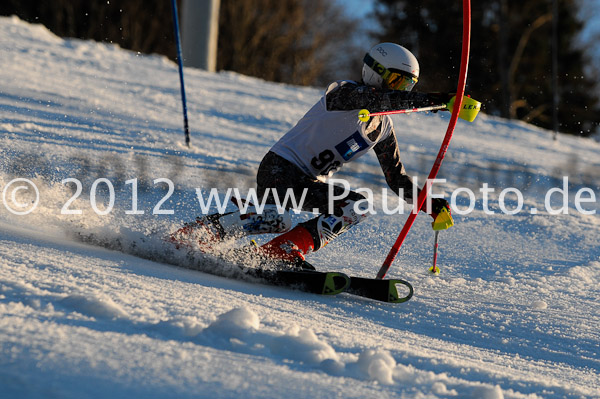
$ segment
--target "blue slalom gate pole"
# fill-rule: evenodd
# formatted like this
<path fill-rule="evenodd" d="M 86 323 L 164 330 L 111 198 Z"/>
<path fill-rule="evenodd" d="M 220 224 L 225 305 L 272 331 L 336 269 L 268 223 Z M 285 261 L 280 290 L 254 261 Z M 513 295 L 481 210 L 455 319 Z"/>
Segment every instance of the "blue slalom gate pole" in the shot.
<path fill-rule="evenodd" d="M 181 95 L 183 107 L 184 128 L 185 136 L 185 142 L 187 147 L 191 146 L 190 145 L 190 139 L 186 100 L 184 82 L 183 63 L 182 56 L 179 25 L 178 14 L 176 0 L 171 0 L 176 43 L 177 51 L 177 58 L 179 70 Z"/>

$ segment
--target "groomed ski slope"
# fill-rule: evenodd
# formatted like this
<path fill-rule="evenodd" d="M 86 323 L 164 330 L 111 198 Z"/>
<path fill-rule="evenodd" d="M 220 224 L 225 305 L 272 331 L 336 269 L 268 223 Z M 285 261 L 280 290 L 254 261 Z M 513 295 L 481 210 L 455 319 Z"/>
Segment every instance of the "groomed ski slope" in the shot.
<path fill-rule="evenodd" d="M 136 54 L 108 44 L 58 38 L 43 27 L 12 18 L 0 18 L 0 188 L 5 194 L 0 205 L 0 397 L 5 398 L 479 398 L 600 398 L 600 291 L 599 142 L 561 135 L 556 143 L 548 131 L 482 114 L 472 125 L 460 120 L 439 177 L 448 181 L 433 187 L 435 193 L 456 194 L 455 226 L 440 235 L 439 277 L 429 275 L 433 241 L 429 215 L 420 214 L 388 276 L 410 280 L 416 295 L 408 303 L 393 305 L 348 296 L 325 297 L 229 279 L 166 264 L 170 255 L 161 255 L 160 237 L 201 213 L 196 188 L 206 195 L 213 186 L 223 195 L 228 188 L 252 188 L 255 170 L 266 151 L 319 98 L 322 90 L 270 83 L 232 73 L 208 73 L 191 69 L 185 70 L 192 148 L 184 147 L 177 67 L 165 58 Z M 376 214 L 309 259 L 318 267 L 373 278 L 406 219 L 406 214 L 385 215 L 381 208 L 385 198 L 389 209 L 399 204 L 395 196 L 381 192 L 384 182 L 375 157 L 370 154 L 339 174 L 353 186 L 372 189 Z M 424 180 L 439 148 L 450 115 L 446 113 L 394 116 L 406 169 Z M 563 175 L 569 177 L 567 214 L 551 215 L 544 201 L 551 188 L 563 188 Z M 549 198 L 550 212 L 563 206 L 563 195 L 556 190 Z M 123 250 L 119 252 L 80 242 L 82 236 Z M 479 189 L 486 183 L 495 190 L 485 202 Z M 7 209 L 27 208 L 36 205 L 31 213 L 18 216 Z M 154 179 L 170 179 L 175 191 L 163 202 L 169 183 Z M 467 188 L 474 193 L 473 212 L 466 213 L 470 200 Z M 500 193 L 508 187 L 522 191 L 521 205 L 515 191 Z M 109 184 L 114 187 L 114 204 L 110 207 Z M 75 179 L 81 182 L 81 194 L 74 197 L 76 186 Z M 40 191 L 37 202 L 29 183 Z M 295 220 L 305 220 L 312 215 L 298 214 Z"/>

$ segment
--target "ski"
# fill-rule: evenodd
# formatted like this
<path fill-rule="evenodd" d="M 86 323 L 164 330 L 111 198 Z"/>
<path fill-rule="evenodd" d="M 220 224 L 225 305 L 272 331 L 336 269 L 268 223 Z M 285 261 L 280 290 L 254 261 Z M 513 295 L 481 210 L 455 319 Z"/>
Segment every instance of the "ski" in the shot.
<path fill-rule="evenodd" d="M 345 291 L 350 286 L 350 278 L 343 273 L 337 272 L 324 272 L 308 270 L 281 270 L 259 269 L 250 268 L 243 271 L 244 273 L 273 285 L 287 287 L 310 293 L 322 295 L 335 295 Z"/>
<path fill-rule="evenodd" d="M 400 279 L 379 279 L 356 277 L 350 277 L 350 284 L 346 291 L 347 293 L 376 300 L 379 301 L 393 303 L 402 303 L 410 300 L 414 293 L 412 285 L 407 281 Z M 400 296 L 397 285 L 400 285 L 408 289 L 408 294 L 404 296 Z"/>
<path fill-rule="evenodd" d="M 164 240 L 175 245 L 175 248 L 195 250 L 213 255 L 227 263 L 235 264 L 242 274 L 262 281 L 268 284 L 293 288 L 307 292 L 322 295 L 335 295 L 343 292 L 380 301 L 392 303 L 400 303 L 408 301 L 413 296 L 413 289 L 410 283 L 400 279 L 388 280 L 373 279 L 357 277 L 348 277 L 345 273 L 336 272 L 318 271 L 308 262 L 302 260 L 293 265 L 289 264 L 281 264 L 276 260 L 263 257 L 257 254 L 254 250 L 257 246 L 254 242 L 253 245 L 222 252 L 214 245 L 219 243 L 221 234 L 218 229 L 214 231 L 214 226 L 221 226 L 208 218 L 204 218 L 188 224 Z M 404 296 L 399 295 L 397 285 L 402 285 L 410 291 Z M 209 239 L 199 240 L 201 234 Z"/>
<path fill-rule="evenodd" d="M 412 285 L 407 281 L 400 279 L 389 279 L 385 280 L 373 278 L 353 277 L 349 277 L 342 273 L 313 271 L 314 266 L 306 261 L 302 261 L 298 266 L 310 270 L 304 271 L 280 271 L 275 273 L 291 273 L 283 278 L 293 285 L 295 278 L 303 278 L 307 279 L 307 288 L 315 280 L 313 288 L 307 292 L 326 294 L 328 293 L 321 291 L 321 287 L 325 288 L 324 284 L 325 278 L 336 278 L 335 290 L 335 294 L 339 293 L 343 291 L 350 294 L 390 303 L 402 303 L 410 300 L 414 292 Z M 408 289 L 408 293 L 404 297 L 399 294 L 398 285 Z M 318 276 L 318 274 L 326 274 L 332 276 Z M 333 287 L 333 282 L 329 282 L 329 287 Z M 344 278 L 348 279 L 345 285 L 343 281 Z M 276 282 L 278 277 L 274 276 L 273 280 Z M 327 289 L 333 292 L 332 288 Z"/>
<path fill-rule="evenodd" d="M 142 235 L 138 237 L 126 239 L 122 237 L 106 237 L 75 232 L 72 237 L 77 241 L 118 251 L 142 258 L 224 277 L 264 283 L 269 285 L 280 286 L 321 295 L 336 295 L 344 292 L 384 302 L 399 303 L 407 301 L 412 297 L 413 291 L 412 286 L 404 280 L 381 280 L 358 277 L 350 277 L 342 272 L 318 271 L 308 262 L 302 261 L 294 265 L 280 263 L 257 256 L 247 248 L 236 251 L 220 253 L 208 253 L 189 246 L 184 243 L 162 238 L 155 241 L 151 238 Z M 409 289 L 408 295 L 401 297 L 395 285 L 402 285 Z M 198 258 L 199 253 L 208 256 Z"/>
<path fill-rule="evenodd" d="M 350 277 L 340 272 L 324 272 L 309 270 L 276 270 L 255 268 L 245 269 L 244 273 L 253 277 L 263 280 L 269 284 L 297 289 L 306 292 L 323 295 L 335 295 L 344 292 L 353 295 L 390 303 L 402 303 L 410 300 L 414 292 L 412 285 L 407 281 L 400 279 L 389 279 L 385 280 L 359 277 Z M 398 285 L 409 291 L 401 297 Z"/>

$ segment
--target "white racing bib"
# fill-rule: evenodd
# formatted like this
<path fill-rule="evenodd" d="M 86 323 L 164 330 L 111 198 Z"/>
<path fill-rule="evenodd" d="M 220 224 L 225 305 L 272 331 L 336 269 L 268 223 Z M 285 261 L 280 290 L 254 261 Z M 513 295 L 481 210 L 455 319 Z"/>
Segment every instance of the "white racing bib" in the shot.
<path fill-rule="evenodd" d="M 358 110 L 342 111 L 328 111 L 326 105 L 326 94 L 348 82 L 340 81 L 333 83 L 328 87 L 324 96 L 305 114 L 303 118 L 272 147 L 271 151 L 296 165 L 308 175 L 316 179 L 325 181 L 341 168 L 346 163 L 353 161 L 366 153 L 378 143 L 388 137 L 394 128 L 391 119 L 387 116 L 374 118 L 369 122 L 361 122 L 358 118 Z M 375 141 L 371 141 L 366 134 L 381 122 L 381 133 Z"/>

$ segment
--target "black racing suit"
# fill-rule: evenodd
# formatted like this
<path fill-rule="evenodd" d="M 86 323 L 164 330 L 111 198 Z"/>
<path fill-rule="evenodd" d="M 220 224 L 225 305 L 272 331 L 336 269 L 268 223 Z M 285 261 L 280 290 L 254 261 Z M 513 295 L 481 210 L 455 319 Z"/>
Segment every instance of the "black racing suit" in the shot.
<path fill-rule="evenodd" d="M 283 203 L 287 189 L 292 189 L 297 198 L 301 198 L 304 189 L 308 190 L 302 209 L 308 211 L 319 210 L 321 215 L 301 224 L 312 234 L 316 250 L 330 241 L 323 238 L 323 229 L 327 228 L 324 220 L 328 218 L 329 196 L 331 186 L 306 174 L 302 169 L 280 156 L 272 152 L 268 152 L 259 166 L 257 177 L 258 194 L 261 199 L 267 188 L 274 188 L 279 198 L 279 203 Z M 364 109 L 374 112 L 405 109 L 441 104 L 440 94 L 431 94 L 380 89 L 351 82 L 343 85 L 326 94 L 327 111 L 340 111 L 357 110 Z M 405 200 L 409 203 L 413 203 L 413 191 L 417 193 L 421 190 L 414 185 L 401 162 L 399 148 L 395 133 L 392 129 L 391 134 L 373 147 L 389 187 L 396 193 L 403 191 Z M 361 194 L 351 191 L 345 198 L 334 201 L 334 215 L 341 217 L 348 205 L 366 199 Z M 381 133 L 381 118 L 373 118 L 367 123 L 376 125 L 368 126 L 368 138 L 375 142 Z M 354 224 L 342 225 L 338 223 L 326 236 L 331 239 L 345 231 Z M 343 191 L 343 187 L 333 186 L 334 195 L 339 196 Z M 275 204 L 272 189 L 269 194 L 268 203 Z"/>

